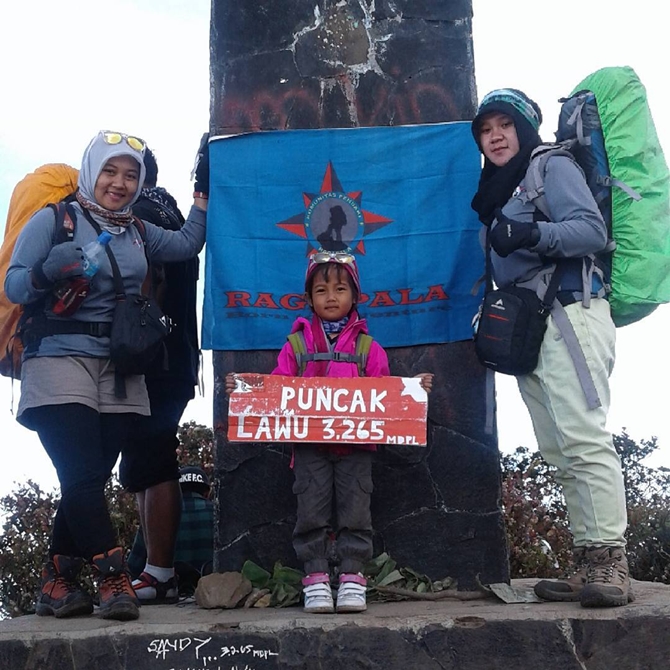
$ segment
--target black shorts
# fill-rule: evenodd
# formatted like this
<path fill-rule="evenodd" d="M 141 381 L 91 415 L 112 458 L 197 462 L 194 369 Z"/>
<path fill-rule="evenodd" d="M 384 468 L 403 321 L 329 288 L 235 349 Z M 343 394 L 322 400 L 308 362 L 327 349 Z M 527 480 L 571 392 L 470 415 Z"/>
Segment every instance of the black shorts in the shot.
<path fill-rule="evenodd" d="M 185 393 L 175 392 L 174 386 L 167 385 L 163 390 L 156 388 L 149 388 L 151 416 L 138 416 L 126 445 L 122 450 L 122 456 L 119 468 L 119 475 L 122 486 L 130 492 L 138 492 L 167 481 L 177 481 L 179 477 L 179 465 L 177 455 L 178 441 L 177 432 L 183 413 L 190 399 Z"/>

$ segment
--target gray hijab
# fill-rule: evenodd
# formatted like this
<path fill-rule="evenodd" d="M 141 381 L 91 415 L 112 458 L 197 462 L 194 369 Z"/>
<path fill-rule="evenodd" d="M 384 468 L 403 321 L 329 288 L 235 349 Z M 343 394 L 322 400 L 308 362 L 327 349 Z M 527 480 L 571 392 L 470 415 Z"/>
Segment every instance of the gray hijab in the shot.
<path fill-rule="evenodd" d="M 79 174 L 78 183 L 79 190 L 84 198 L 99 205 L 96 201 L 94 195 L 95 185 L 102 170 L 110 159 L 119 156 L 129 156 L 137 161 L 140 171 L 137 190 L 132 199 L 125 208 L 115 212 L 121 214 L 129 213 L 133 205 L 141 193 L 145 177 L 145 167 L 143 161 L 143 153 L 134 149 L 127 143 L 125 136 L 119 144 L 108 144 L 104 138 L 104 131 L 100 131 L 91 141 L 84 153 Z"/>

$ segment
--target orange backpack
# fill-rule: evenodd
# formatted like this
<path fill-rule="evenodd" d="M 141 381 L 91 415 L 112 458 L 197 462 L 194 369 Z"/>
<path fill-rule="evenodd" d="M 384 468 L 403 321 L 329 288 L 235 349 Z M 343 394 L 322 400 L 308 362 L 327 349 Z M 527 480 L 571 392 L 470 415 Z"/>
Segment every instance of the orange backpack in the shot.
<path fill-rule="evenodd" d="M 58 203 L 77 189 L 78 170 L 66 164 L 46 164 L 27 175 L 15 186 L 9 205 L 4 240 L 0 249 L 0 374 L 9 377 L 20 378 L 22 346 L 20 338 L 16 337 L 17 327 L 23 312 L 23 306 L 9 302 L 4 292 L 4 283 L 11 256 L 20 231 L 33 214 L 51 203 Z"/>

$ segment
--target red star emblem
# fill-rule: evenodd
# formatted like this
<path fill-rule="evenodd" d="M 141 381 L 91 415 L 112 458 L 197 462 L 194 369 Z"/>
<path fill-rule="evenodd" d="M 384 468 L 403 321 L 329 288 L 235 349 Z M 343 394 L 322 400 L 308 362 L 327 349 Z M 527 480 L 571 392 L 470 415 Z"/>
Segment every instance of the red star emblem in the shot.
<path fill-rule="evenodd" d="M 329 162 L 318 194 L 303 192 L 304 211 L 276 224 L 279 227 L 308 241 L 308 255 L 314 248 L 321 248 L 331 251 L 339 251 L 348 250 L 355 253 L 366 254 L 364 238 L 392 222 L 392 219 L 361 209 L 362 191 L 345 192 L 335 172 L 333 165 Z"/>

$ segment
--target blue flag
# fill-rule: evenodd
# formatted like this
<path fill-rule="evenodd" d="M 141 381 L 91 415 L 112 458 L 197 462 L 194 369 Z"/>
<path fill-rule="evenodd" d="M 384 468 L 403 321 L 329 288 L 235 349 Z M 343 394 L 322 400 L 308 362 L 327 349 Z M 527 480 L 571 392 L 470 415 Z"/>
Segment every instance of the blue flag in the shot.
<path fill-rule="evenodd" d="M 296 316 L 310 314 L 303 297 L 307 258 L 315 249 L 348 250 L 357 257 L 363 294 L 358 311 L 368 322 L 370 333 L 384 348 L 466 340 L 472 337 L 471 322 L 481 300 L 471 292 L 484 270 L 484 258 L 478 236 L 481 225 L 469 205 L 480 175 L 480 157 L 467 121 L 433 125 L 263 132 L 213 140 L 210 144 L 210 192 L 206 252 L 203 348 L 216 350 L 277 349 L 283 345 Z"/>

